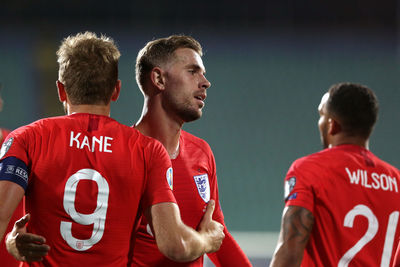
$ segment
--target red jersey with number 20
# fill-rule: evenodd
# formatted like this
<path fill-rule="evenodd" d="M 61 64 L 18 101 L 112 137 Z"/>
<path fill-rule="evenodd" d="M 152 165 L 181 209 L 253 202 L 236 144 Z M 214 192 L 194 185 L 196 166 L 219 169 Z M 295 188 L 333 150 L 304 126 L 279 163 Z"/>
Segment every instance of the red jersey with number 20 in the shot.
<path fill-rule="evenodd" d="M 286 206 L 301 206 L 311 211 L 315 219 L 311 235 L 305 250 L 302 266 L 336 266 L 340 267 L 349 266 L 374 266 L 389 267 L 397 245 L 393 242 L 398 239 L 400 231 L 398 230 L 400 206 L 399 196 L 400 184 L 400 173 L 396 168 L 381 160 L 369 151 L 356 145 L 341 145 L 333 148 L 327 149 L 295 161 L 289 170 L 285 180 L 285 192 Z"/>
<path fill-rule="evenodd" d="M 162 202 L 176 202 L 167 181 L 167 176 L 171 175 L 171 164 L 168 154 L 158 141 L 144 136 L 137 131 L 106 116 L 79 113 L 66 116 L 44 119 L 18 129 L 11 133 L 8 139 L 9 149 L 3 159 L 11 156 L 20 159 L 27 165 L 29 172 L 28 186 L 26 192 L 26 211 L 32 215 L 28 227 L 28 232 L 44 236 L 52 249 L 42 262 L 32 263 L 33 266 L 127 266 L 131 237 L 137 229 L 138 219 L 144 209 L 154 204 Z"/>

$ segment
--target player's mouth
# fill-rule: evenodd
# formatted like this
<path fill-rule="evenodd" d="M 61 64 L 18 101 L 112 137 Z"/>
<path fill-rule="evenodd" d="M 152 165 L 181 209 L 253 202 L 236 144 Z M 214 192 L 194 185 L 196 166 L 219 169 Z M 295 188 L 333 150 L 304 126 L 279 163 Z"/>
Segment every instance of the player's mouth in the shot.
<path fill-rule="evenodd" d="M 198 94 L 200 95 L 196 95 L 194 98 L 200 101 L 200 104 L 202 108 L 205 104 L 204 102 L 206 98 L 206 94 Z"/>

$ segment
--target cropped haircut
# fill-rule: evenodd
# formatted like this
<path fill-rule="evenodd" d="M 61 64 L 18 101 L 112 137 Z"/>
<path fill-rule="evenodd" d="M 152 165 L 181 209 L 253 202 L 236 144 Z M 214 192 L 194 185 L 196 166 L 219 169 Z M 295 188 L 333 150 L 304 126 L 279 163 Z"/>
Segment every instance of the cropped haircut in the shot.
<path fill-rule="evenodd" d="M 363 85 L 352 83 L 339 83 L 332 86 L 329 90 L 329 98 L 327 102 L 327 112 L 338 119 L 344 132 L 353 136 L 359 136 L 365 138 L 369 137 L 377 120 L 379 106 L 377 98 L 373 91 L 367 87 Z"/>
<path fill-rule="evenodd" d="M 116 45 L 112 39 L 102 34 L 99 38 L 95 33 L 89 32 L 79 33 L 74 36 L 69 36 L 63 40 L 57 52 L 59 67 L 59 79 L 64 85 L 67 94 L 71 103 L 75 105 L 90 104 L 109 104 L 114 89 L 118 79 L 118 62 L 120 57 L 120 53 Z"/>
<path fill-rule="evenodd" d="M 161 65 L 168 62 L 175 56 L 174 52 L 180 48 L 188 48 L 192 49 L 202 56 L 202 48 L 199 42 L 193 38 L 189 36 L 183 35 L 173 35 L 166 38 L 162 38 L 151 41 L 146 44 L 144 48 L 139 51 L 136 61 L 136 80 L 138 84 L 142 91 L 144 90 L 144 85 L 151 71 L 155 67 L 161 67 Z"/>

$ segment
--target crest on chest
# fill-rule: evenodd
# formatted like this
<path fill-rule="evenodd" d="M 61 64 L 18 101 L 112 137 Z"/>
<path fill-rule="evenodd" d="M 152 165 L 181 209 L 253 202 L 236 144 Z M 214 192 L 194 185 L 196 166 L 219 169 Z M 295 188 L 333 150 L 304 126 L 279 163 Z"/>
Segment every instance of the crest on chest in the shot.
<path fill-rule="evenodd" d="M 208 176 L 207 174 L 203 174 L 199 175 L 193 176 L 196 186 L 201 197 L 206 203 L 209 202 L 210 198 L 210 186 Z"/>

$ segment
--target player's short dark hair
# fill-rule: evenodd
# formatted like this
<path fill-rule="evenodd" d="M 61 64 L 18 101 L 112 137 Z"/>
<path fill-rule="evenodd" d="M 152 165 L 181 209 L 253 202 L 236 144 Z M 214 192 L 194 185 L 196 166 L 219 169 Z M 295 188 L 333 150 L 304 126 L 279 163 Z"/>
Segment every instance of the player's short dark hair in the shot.
<path fill-rule="evenodd" d="M 118 64 L 120 53 L 113 40 L 109 37 L 102 35 L 98 38 L 95 33 L 89 32 L 84 32 L 73 36 L 69 36 L 63 40 L 57 53 L 59 66 L 59 79 L 64 85 L 67 94 L 71 103 L 75 105 L 86 104 L 109 104 L 114 89 L 118 79 Z"/>
<path fill-rule="evenodd" d="M 377 98 L 373 91 L 367 87 L 363 85 L 352 83 L 338 83 L 330 87 L 329 91 L 329 98 L 326 106 L 327 112 L 337 118 L 341 125 L 343 131 L 350 135 L 368 138 L 372 131 L 378 116 L 378 112 L 379 106 Z"/>
<path fill-rule="evenodd" d="M 199 42 L 190 36 L 184 35 L 174 35 L 164 38 L 160 38 L 149 42 L 139 51 L 136 62 L 136 80 L 138 84 L 142 91 L 145 90 L 143 87 L 148 76 L 151 71 L 154 67 L 161 67 L 162 64 L 166 63 L 174 57 L 174 53 L 177 49 L 182 48 L 188 48 L 192 49 L 202 56 L 202 48 Z"/>

